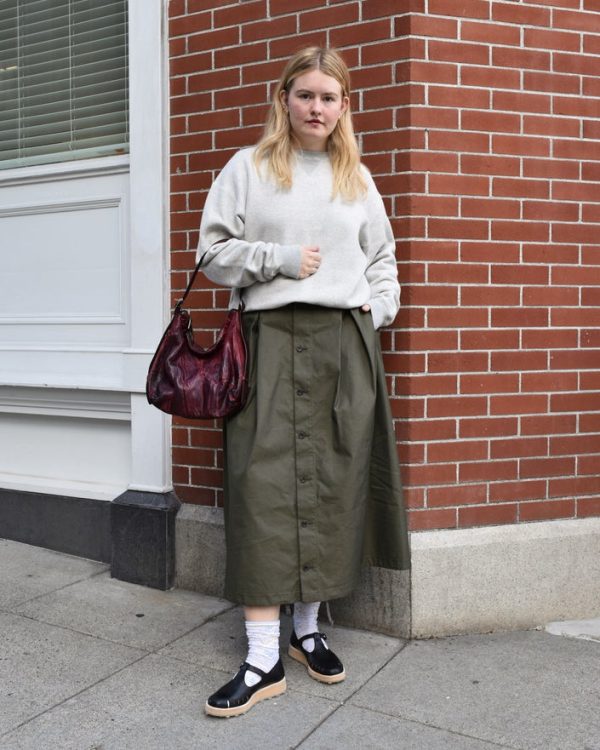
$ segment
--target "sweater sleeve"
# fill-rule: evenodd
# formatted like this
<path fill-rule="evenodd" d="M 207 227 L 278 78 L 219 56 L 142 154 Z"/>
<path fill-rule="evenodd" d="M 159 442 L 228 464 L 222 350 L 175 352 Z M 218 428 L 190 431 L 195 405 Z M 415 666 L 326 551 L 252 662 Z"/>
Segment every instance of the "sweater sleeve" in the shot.
<path fill-rule="evenodd" d="M 395 251 L 395 241 L 391 225 L 387 215 L 383 201 L 369 171 L 365 168 L 365 174 L 368 184 L 368 193 L 366 199 L 367 222 L 361 233 L 361 244 L 367 256 L 368 263 L 365 273 L 371 292 L 371 296 L 368 302 L 371 308 L 372 317 L 375 329 L 392 323 L 400 307 L 400 287 L 398 281 Z"/>
<path fill-rule="evenodd" d="M 215 283 L 228 287 L 245 287 L 257 282 L 267 282 L 279 274 L 298 279 L 300 271 L 301 245 L 287 245 L 262 241 L 246 241 L 245 236 L 245 209 L 249 178 L 247 170 L 254 168 L 251 159 L 241 157 L 243 152 L 238 152 L 225 166 L 213 183 L 208 194 L 202 215 L 196 259 L 196 263 L 202 258 L 201 266 L 206 276 Z"/>

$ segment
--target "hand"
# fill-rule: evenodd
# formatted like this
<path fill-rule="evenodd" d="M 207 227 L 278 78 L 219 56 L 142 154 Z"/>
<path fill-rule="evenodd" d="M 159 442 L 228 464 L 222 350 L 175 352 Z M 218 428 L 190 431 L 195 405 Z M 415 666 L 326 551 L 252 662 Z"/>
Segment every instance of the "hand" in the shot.
<path fill-rule="evenodd" d="M 314 274 L 320 266 L 322 258 L 320 254 L 318 246 L 301 246 L 301 261 L 299 278 L 302 279 Z"/>
<path fill-rule="evenodd" d="M 371 308 L 369 304 L 365 304 L 361 306 L 361 310 L 364 312 L 368 312 L 372 309 Z"/>

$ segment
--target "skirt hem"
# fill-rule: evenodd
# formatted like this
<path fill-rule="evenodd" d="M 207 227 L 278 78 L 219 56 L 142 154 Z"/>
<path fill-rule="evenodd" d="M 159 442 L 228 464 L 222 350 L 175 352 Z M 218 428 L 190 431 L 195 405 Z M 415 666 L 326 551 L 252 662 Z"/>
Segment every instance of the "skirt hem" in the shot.
<path fill-rule="evenodd" d="M 317 592 L 313 590 L 302 594 L 295 593 L 291 594 L 288 590 L 284 595 L 274 594 L 244 595 L 240 594 L 236 595 L 232 592 L 227 592 L 223 595 L 228 601 L 246 606 L 271 606 L 280 605 L 297 602 L 307 602 L 324 601 L 341 598 L 349 595 L 356 588 L 357 582 L 353 582 L 343 586 L 336 586 L 329 589 L 321 590 Z"/>

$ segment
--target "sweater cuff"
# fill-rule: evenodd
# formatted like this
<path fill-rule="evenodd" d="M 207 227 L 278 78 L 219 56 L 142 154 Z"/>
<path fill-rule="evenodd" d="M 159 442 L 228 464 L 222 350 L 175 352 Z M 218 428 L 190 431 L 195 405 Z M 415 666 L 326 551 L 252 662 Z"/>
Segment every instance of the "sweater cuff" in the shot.
<path fill-rule="evenodd" d="M 279 272 L 283 275 L 294 279 L 298 279 L 300 274 L 301 260 L 301 245 L 277 245 L 274 252 L 275 265 L 279 268 Z"/>
<path fill-rule="evenodd" d="M 368 302 L 371 308 L 371 312 L 374 328 L 378 329 L 386 322 L 386 306 L 379 298 L 371 298 Z"/>

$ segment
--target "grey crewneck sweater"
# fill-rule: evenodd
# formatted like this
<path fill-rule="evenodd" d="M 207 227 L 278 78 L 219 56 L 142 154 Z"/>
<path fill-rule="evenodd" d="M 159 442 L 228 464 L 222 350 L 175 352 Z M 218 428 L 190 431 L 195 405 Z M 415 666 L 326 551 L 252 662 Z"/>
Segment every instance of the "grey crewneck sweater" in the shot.
<path fill-rule="evenodd" d="M 266 174 L 266 166 L 261 167 L 262 177 L 258 175 L 252 159 L 254 146 L 240 150 L 229 160 L 215 180 L 208 194 L 202 216 L 196 262 L 203 256 L 201 267 L 208 278 L 220 285 L 233 288 L 229 307 L 238 306 L 240 289 L 246 310 L 271 309 L 298 302 L 348 309 L 370 303 L 375 328 L 392 323 L 399 308 L 400 289 L 397 278 L 394 237 L 382 199 L 367 168 L 361 165 L 368 187 L 368 195 L 353 202 L 344 201 L 339 195 L 332 201 L 332 169 L 327 152 L 301 150 L 297 152 L 291 190 L 280 189 Z M 299 280 L 301 245 L 318 245 L 322 256 L 321 267 L 311 276 Z"/>

